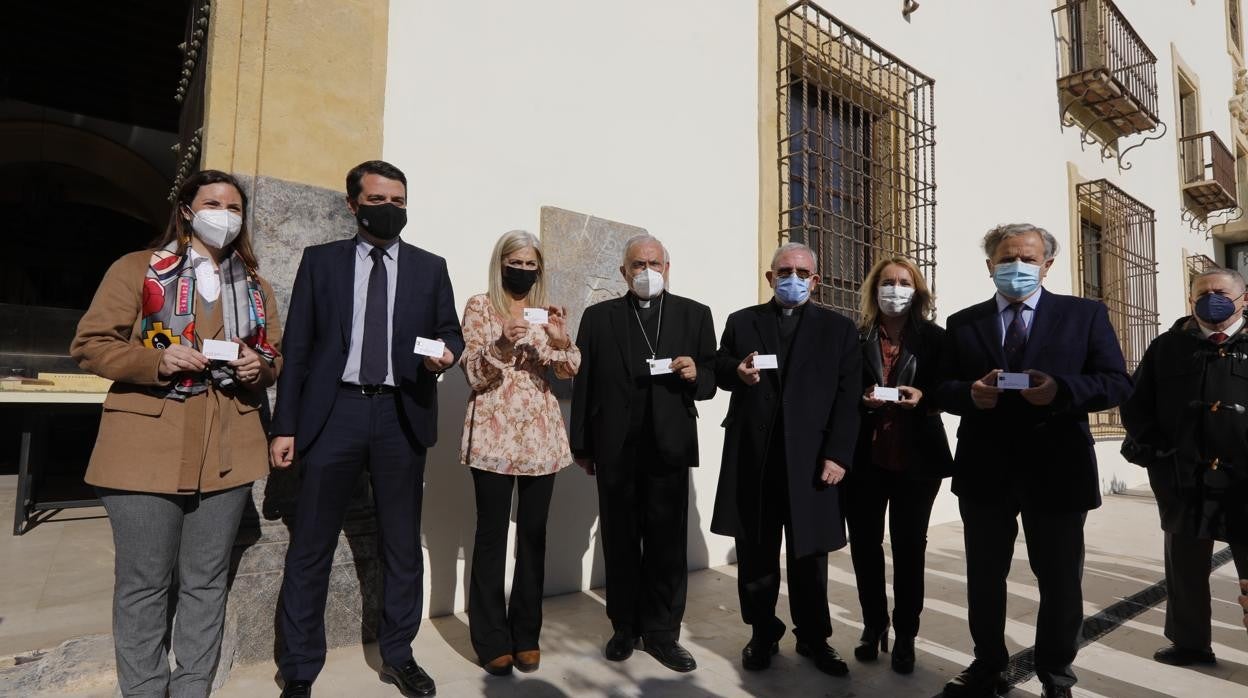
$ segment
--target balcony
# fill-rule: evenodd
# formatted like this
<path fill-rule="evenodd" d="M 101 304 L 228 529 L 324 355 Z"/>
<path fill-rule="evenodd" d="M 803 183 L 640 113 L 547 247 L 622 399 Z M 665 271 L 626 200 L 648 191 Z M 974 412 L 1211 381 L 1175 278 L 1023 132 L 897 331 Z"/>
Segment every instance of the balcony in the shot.
<path fill-rule="evenodd" d="M 1165 125 L 1159 119 L 1156 58 L 1111 0 L 1072 0 L 1053 10 L 1054 28 L 1058 45 L 1058 88 L 1063 124 L 1069 127 L 1081 122 L 1084 127 L 1081 135 L 1085 144 L 1104 143 L 1103 158 L 1119 138 L 1139 133 L 1154 133 Z"/>
<path fill-rule="evenodd" d="M 1237 208 L 1235 160 L 1229 149 L 1213 132 L 1205 132 L 1179 139 L 1183 176 L 1183 192 L 1187 211 L 1183 214 L 1186 218 L 1203 221 L 1210 213 Z"/>

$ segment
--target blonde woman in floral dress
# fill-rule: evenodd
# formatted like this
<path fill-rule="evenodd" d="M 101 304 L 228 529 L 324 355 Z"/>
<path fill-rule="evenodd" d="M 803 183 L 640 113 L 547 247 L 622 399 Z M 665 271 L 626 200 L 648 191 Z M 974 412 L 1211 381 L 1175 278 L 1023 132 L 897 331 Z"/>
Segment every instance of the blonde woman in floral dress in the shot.
<path fill-rule="evenodd" d="M 577 374 L 581 354 L 568 336 L 564 308 L 547 304 L 543 261 L 539 239 L 524 231 L 510 231 L 497 241 L 490 262 L 489 291 L 468 299 L 462 322 L 466 347 L 460 362 L 472 391 L 467 410 L 461 448 L 461 461 L 470 466 L 475 490 L 477 521 L 469 591 L 469 614 L 471 641 L 485 671 L 495 675 L 509 674 L 513 667 L 526 672 L 537 670 L 540 661 L 539 636 L 541 630 L 546 523 L 556 472 L 573 462 L 559 405 L 548 381 L 548 372 L 566 380 Z M 510 606 L 505 595 L 507 539 L 513 487 L 518 492 L 516 553 Z M 525 308 L 545 310 L 549 317 L 545 323 L 526 321 Z"/>

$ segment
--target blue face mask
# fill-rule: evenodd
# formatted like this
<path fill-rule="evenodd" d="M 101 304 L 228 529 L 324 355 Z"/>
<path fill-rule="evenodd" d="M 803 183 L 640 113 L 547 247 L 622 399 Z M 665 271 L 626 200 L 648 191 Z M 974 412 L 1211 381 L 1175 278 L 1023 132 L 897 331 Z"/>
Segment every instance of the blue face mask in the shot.
<path fill-rule="evenodd" d="M 1219 293 L 1208 293 L 1198 298 L 1195 304 L 1195 313 L 1199 319 L 1211 324 L 1219 324 L 1231 318 L 1236 312 L 1235 302 L 1229 298 Z"/>
<path fill-rule="evenodd" d="M 809 298 L 809 289 L 807 280 L 800 279 L 796 274 L 792 274 L 787 277 L 777 279 L 774 289 L 776 298 L 782 307 L 794 307 L 803 303 Z"/>
<path fill-rule="evenodd" d="M 993 274 L 993 280 L 996 287 L 1002 295 L 1011 298 L 1024 298 L 1030 296 L 1041 284 L 1041 269 L 1039 265 L 1030 264 L 1020 261 L 996 264 Z"/>

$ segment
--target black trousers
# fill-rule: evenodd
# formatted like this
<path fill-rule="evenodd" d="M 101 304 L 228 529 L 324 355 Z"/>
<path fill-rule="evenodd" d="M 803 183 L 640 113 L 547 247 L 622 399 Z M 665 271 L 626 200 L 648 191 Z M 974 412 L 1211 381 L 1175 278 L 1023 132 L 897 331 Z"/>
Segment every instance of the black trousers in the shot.
<path fill-rule="evenodd" d="M 1167 599 L 1164 635 L 1173 643 L 1180 648 L 1205 651 L 1210 649 L 1212 616 L 1211 607 L 1210 570 L 1211 558 L 1215 544 L 1213 540 L 1177 534 L 1165 533 L 1165 564 Z M 1248 579 L 1248 544 L 1230 544 L 1239 579 Z M 1230 587 L 1225 597 L 1237 597 L 1239 593 L 1237 587 Z"/>
<path fill-rule="evenodd" d="M 651 642 L 664 642 L 678 639 L 685 608 L 687 587 L 687 515 L 689 484 L 689 467 L 668 465 L 655 453 L 649 440 L 642 438 L 629 440 L 618 466 L 597 469 L 601 533 L 606 575 L 607 614 L 615 631 L 640 636 Z"/>
<path fill-rule="evenodd" d="M 278 664 L 285 680 L 314 680 L 323 666 L 326 652 L 324 617 L 329 580 L 335 550 L 352 491 L 362 469 L 369 470 L 378 519 L 382 566 L 382 612 L 378 631 L 379 651 L 384 662 L 397 666 L 412 658 L 411 645 L 419 628 L 423 612 L 423 555 L 420 537 L 425 454 L 402 422 L 396 394 L 369 397 L 344 389 L 338 392 L 323 432 L 299 460 L 301 480 L 296 514 L 287 555 L 281 594 L 280 623 L 285 645 Z"/>
<path fill-rule="evenodd" d="M 547 518 L 556 475 L 530 476 L 506 475 L 470 467 L 474 484 L 477 520 L 469 588 L 469 617 L 471 641 L 482 665 L 504 654 L 538 649 L 541 629 Z M 516 519 L 517 528 L 514 570 L 509 604 L 505 589 L 506 557 L 513 487 L 518 491 Z"/>
<path fill-rule="evenodd" d="M 827 553 L 819 553 L 797 558 L 792 545 L 792 520 L 790 512 L 787 470 L 782 454 L 771 457 L 761 476 L 761 492 L 743 482 L 739 486 L 741 492 L 759 495 L 757 511 L 750 507 L 742 509 L 743 534 L 735 538 L 738 569 L 738 589 L 743 619 L 758 637 L 780 637 L 785 627 L 775 614 L 781 585 L 780 558 L 782 535 L 785 542 L 790 614 L 798 640 L 815 643 L 825 641 L 832 633 L 827 594 L 828 570 Z"/>
<path fill-rule="evenodd" d="M 1071 687 L 1077 681 L 1071 665 L 1077 653 L 1083 616 L 1081 587 L 1084 557 L 1084 524 L 1087 512 L 1069 511 L 1048 512 L 1022 511 L 1021 515 L 1030 566 L 1037 579 L 1040 599 L 1036 628 L 1034 661 L 1037 676 L 1044 684 Z M 1007 502 L 960 499 L 959 507 L 964 527 L 964 542 L 967 571 L 968 618 L 976 660 L 992 669 L 1004 670 L 1009 658 L 1004 639 L 1008 577 L 1018 529 L 1019 508 Z"/>
<path fill-rule="evenodd" d="M 895 605 L 891 622 L 897 637 L 914 637 L 918 633 L 924 601 L 925 555 L 930 514 L 941 484 L 940 480 L 922 479 L 872 466 L 855 468 L 848 476 L 842 490 L 849 533 L 850 549 L 864 624 L 869 629 L 882 629 L 890 623 L 887 600 L 883 544 L 887 512 L 893 559 L 893 589 Z"/>

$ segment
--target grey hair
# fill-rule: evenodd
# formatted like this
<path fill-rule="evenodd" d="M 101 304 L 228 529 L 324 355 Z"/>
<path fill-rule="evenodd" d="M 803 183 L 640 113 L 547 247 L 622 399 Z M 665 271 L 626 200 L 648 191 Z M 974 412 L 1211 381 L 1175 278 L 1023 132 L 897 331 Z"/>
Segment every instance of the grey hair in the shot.
<path fill-rule="evenodd" d="M 1045 261 L 1052 259 L 1058 254 L 1058 243 L 1054 236 L 1044 229 L 1028 223 L 1001 224 L 991 229 L 983 238 L 982 247 L 987 257 L 991 259 L 994 255 L 996 250 L 1005 239 L 1034 232 L 1038 233 L 1043 240 Z"/>
<path fill-rule="evenodd" d="M 817 267 L 817 259 L 812 248 L 805 244 L 800 242 L 788 242 L 777 248 L 773 254 L 770 267 L 774 272 L 778 260 L 781 256 L 789 252 L 796 251 L 804 252 L 809 255 L 812 261 L 812 267 Z M 812 268 L 811 272 L 815 272 L 815 268 Z"/>
<path fill-rule="evenodd" d="M 1241 291 L 1248 287 L 1242 274 L 1235 270 L 1226 268 L 1216 267 L 1202 272 L 1191 277 L 1191 282 L 1189 286 L 1189 293 L 1195 286 L 1197 281 L 1204 278 L 1219 276 L 1228 277 Z"/>
<path fill-rule="evenodd" d="M 659 245 L 663 252 L 663 261 L 665 264 L 670 262 L 670 257 L 667 249 L 663 243 L 655 237 L 647 233 L 643 233 L 630 237 L 625 243 L 623 249 L 622 266 L 627 268 L 629 255 L 632 249 L 636 246 L 648 243 L 654 243 Z"/>

